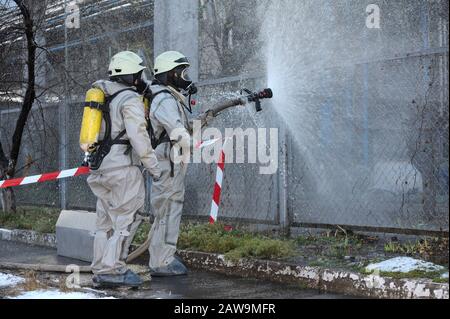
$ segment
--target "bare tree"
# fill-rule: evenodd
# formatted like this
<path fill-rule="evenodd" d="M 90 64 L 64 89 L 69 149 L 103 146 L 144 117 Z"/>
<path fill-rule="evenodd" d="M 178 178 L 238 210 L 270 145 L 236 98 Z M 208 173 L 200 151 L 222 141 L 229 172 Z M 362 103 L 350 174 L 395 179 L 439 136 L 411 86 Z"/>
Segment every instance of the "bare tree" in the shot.
<path fill-rule="evenodd" d="M 35 39 L 37 31 L 45 13 L 45 1 L 38 2 L 30 0 L 15 0 L 2 2 L 2 22 L 0 34 L 2 55 L 8 54 L 11 61 L 11 49 L 15 49 L 19 59 L 23 56 L 24 60 L 25 74 L 24 79 L 17 72 L 21 65 L 17 60 L 11 62 L 16 70 L 16 73 L 7 73 L 2 74 L 2 94 L 20 100 L 21 108 L 15 126 L 10 149 L 7 157 L 0 142 L 0 179 L 4 178 L 9 179 L 15 176 L 20 149 L 23 135 L 28 118 L 36 98 L 36 53 L 38 46 Z M 16 207 L 15 198 L 13 190 L 9 188 L 2 191 L 2 202 L 3 210 L 7 212 L 15 211 Z M 22 96 L 21 92 L 25 92 Z M 23 51 L 20 50 L 23 46 Z"/>
<path fill-rule="evenodd" d="M 150 25 L 136 27 L 136 21 L 152 19 L 153 13 L 148 1 L 140 0 L 132 1 L 133 5 L 115 11 L 115 1 L 104 1 L 86 0 L 77 4 L 81 21 L 81 27 L 67 27 L 66 20 L 71 12 L 63 0 L 0 0 L 0 109 L 12 109 L 10 121 L 8 115 L 2 118 L 0 149 L 0 180 L 21 176 L 31 167 L 35 167 L 42 173 L 46 167 L 58 166 L 58 154 L 71 151 L 67 142 L 60 139 L 62 134 L 69 134 L 70 130 L 78 131 L 77 125 L 68 122 L 67 133 L 63 133 L 61 119 L 56 116 L 59 112 L 68 114 L 69 108 L 61 112 L 61 107 L 80 103 L 83 99 L 86 91 L 94 81 L 107 76 L 107 68 L 111 55 L 119 51 L 127 49 L 133 50 L 144 49 L 150 54 L 148 39 Z M 0 190 L 3 211 L 14 211 L 16 206 L 13 188 Z"/>
<path fill-rule="evenodd" d="M 205 36 L 202 40 L 202 46 L 201 51 L 206 57 L 202 59 L 203 69 L 208 71 L 216 69 L 218 73 L 224 76 L 239 74 L 242 68 L 255 54 L 260 47 L 259 33 L 261 24 L 257 11 L 258 7 L 264 6 L 261 1 L 253 0 L 246 1 L 230 0 L 223 1 L 211 0 L 201 0 L 201 13 L 200 24 L 202 32 Z M 212 65 L 215 61 L 217 65 Z"/>

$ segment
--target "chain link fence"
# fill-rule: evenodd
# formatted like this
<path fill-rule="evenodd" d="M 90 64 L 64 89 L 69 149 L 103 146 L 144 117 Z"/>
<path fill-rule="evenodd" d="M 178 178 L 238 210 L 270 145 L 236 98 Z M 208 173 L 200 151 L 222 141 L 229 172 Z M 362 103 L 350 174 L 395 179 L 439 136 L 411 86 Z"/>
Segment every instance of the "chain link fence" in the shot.
<path fill-rule="evenodd" d="M 219 218 L 256 224 L 288 226 L 307 226 L 334 225 L 364 227 L 369 229 L 430 230 L 448 230 L 449 155 L 448 150 L 448 1 L 377 1 L 381 11 L 381 29 L 367 29 L 366 22 L 368 1 L 348 1 L 337 3 L 333 1 L 223 1 L 201 0 L 199 4 L 199 60 L 200 89 L 197 112 L 204 111 L 216 102 L 235 96 L 243 86 L 255 90 L 271 85 L 276 96 L 272 102 L 263 102 L 263 112 L 257 114 L 251 106 L 236 108 L 223 114 L 211 124 L 223 133 L 226 128 L 279 128 L 278 171 L 272 175 L 261 175 L 258 170 L 262 164 L 226 164 Z M 101 6 L 86 0 L 81 6 L 81 30 L 70 30 L 65 41 L 63 32 L 55 28 L 45 37 L 49 52 L 46 68 L 49 73 L 46 82 L 57 101 L 36 105 L 28 123 L 19 161 L 25 168 L 17 175 L 26 175 L 79 166 L 82 156 L 78 144 L 84 93 L 92 81 L 105 77 L 109 56 L 123 49 L 137 50 L 148 61 L 153 60 L 153 1 L 103 1 Z M 26 186 L 15 189 L 19 204 L 49 205 L 94 210 L 95 199 L 82 176 L 67 181 Z M 207 219 L 211 206 L 216 164 L 190 164 L 186 182 L 185 217 Z M 0 114 L 2 144 L 7 148 L 18 112 L 15 105 L 2 102 Z M 148 195 L 146 209 L 150 209 Z"/>
<path fill-rule="evenodd" d="M 316 223 L 415 229 L 448 229 L 448 119 L 448 101 L 441 105 L 431 94 L 442 91 L 441 84 L 429 81 L 420 74 L 429 62 L 430 70 L 436 70 L 436 62 L 443 57 L 435 55 L 428 57 L 417 57 L 357 65 L 351 68 L 335 69 L 328 74 L 332 81 L 322 85 L 327 88 L 340 87 L 339 92 L 325 89 L 324 96 L 308 106 L 320 112 L 310 111 L 314 121 L 313 129 L 318 133 L 309 138 L 296 137 L 311 147 L 300 147 L 294 134 L 289 155 L 289 182 L 290 188 L 289 208 L 296 223 Z M 411 74 L 412 69 L 418 71 L 419 79 Z"/>

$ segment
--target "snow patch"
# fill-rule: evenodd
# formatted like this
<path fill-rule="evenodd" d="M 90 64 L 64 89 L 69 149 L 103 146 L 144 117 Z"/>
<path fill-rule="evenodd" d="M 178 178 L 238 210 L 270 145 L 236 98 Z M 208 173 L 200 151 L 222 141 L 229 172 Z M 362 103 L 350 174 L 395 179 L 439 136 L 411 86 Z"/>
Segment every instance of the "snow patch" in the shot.
<path fill-rule="evenodd" d="M 426 272 L 441 271 L 445 268 L 442 266 L 408 257 L 398 257 L 378 263 L 372 264 L 366 267 L 366 271 L 376 271 L 376 270 L 384 272 L 394 272 L 407 273 L 413 271 L 424 271 Z"/>
<path fill-rule="evenodd" d="M 0 288 L 11 287 L 24 282 L 25 280 L 24 278 L 9 274 L 1 273 L 0 274 Z"/>
<path fill-rule="evenodd" d="M 441 279 L 449 279 L 449 272 L 447 272 L 441 275 Z"/>
<path fill-rule="evenodd" d="M 15 297 L 11 297 L 10 299 L 116 299 L 113 297 L 100 297 L 95 294 L 91 293 L 77 292 L 62 292 L 58 290 L 37 290 L 25 292 Z"/>

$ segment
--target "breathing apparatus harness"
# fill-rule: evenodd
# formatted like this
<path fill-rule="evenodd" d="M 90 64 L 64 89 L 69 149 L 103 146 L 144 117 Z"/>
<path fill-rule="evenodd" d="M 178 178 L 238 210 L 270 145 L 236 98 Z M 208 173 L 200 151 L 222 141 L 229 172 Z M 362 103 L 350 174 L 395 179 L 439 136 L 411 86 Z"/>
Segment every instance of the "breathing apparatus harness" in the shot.
<path fill-rule="evenodd" d="M 155 149 L 160 145 L 167 142 L 170 142 L 170 138 L 165 129 L 163 129 L 163 131 L 159 137 L 160 138 L 157 138 L 150 120 L 150 115 L 146 118 L 148 126 L 147 127 L 153 149 Z M 159 95 L 159 94 L 166 93 L 171 94 L 171 92 L 170 91 L 165 89 L 158 92 L 153 95 L 149 94 L 148 93 L 145 97 L 149 100 L 149 109 L 151 106 L 151 104 L 155 97 Z"/>
<path fill-rule="evenodd" d="M 101 110 L 103 114 L 103 118 L 105 122 L 105 132 L 103 140 L 99 141 L 93 146 L 94 150 L 90 155 L 87 162 L 83 163 L 84 166 L 89 166 L 91 170 L 98 170 L 100 167 L 104 159 L 109 153 L 113 145 L 124 145 L 128 146 L 123 155 L 128 155 L 131 151 L 131 144 L 129 140 L 122 140 L 122 137 L 126 134 L 126 130 L 121 131 L 114 139 L 111 136 L 111 126 L 110 105 L 113 100 L 120 94 L 126 91 L 136 92 L 136 90 L 132 88 L 127 88 L 117 92 L 112 95 L 105 98 L 105 103 L 103 104 L 95 102 L 90 102 L 87 106 Z"/>
<path fill-rule="evenodd" d="M 171 152 L 174 144 L 166 130 L 164 129 L 159 137 L 156 136 L 154 129 L 151 123 L 150 116 L 149 112 L 147 119 L 146 117 L 147 123 L 147 128 L 153 149 L 156 149 L 160 145 L 166 143 L 170 143 L 170 148 L 169 155 Z M 151 105 L 156 96 L 165 93 L 170 94 L 171 98 L 178 100 L 174 95 L 175 94 L 168 89 L 164 89 L 158 92 L 153 94 L 148 87 L 144 96 L 149 102 L 149 111 L 150 111 Z M 170 176 L 174 178 L 174 163 L 171 157 L 170 162 L 171 169 Z M 192 113 L 192 109 L 188 108 L 183 104 L 183 107 Z M 158 84 L 162 85 L 160 82 L 155 80 L 153 84 Z M 164 98 L 160 103 L 165 100 Z"/>

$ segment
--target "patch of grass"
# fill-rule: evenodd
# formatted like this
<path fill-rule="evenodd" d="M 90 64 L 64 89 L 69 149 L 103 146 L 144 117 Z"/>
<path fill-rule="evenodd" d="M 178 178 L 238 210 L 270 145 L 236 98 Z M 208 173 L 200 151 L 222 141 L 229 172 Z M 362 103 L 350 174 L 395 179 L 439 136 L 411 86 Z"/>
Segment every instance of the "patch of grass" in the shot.
<path fill-rule="evenodd" d="M 412 242 L 404 243 L 392 242 L 388 242 L 384 247 L 384 251 L 388 253 L 399 253 L 404 254 L 411 255 L 419 253 L 419 252 L 421 248 L 421 244 L 418 242 L 416 243 Z"/>
<path fill-rule="evenodd" d="M 133 244 L 138 245 L 140 245 L 144 243 L 148 236 L 150 229 L 151 225 L 147 222 L 143 221 L 145 222 L 142 222 L 137 231 L 133 240 Z"/>
<path fill-rule="evenodd" d="M 435 263 L 448 265 L 449 247 L 449 239 L 444 237 L 439 238 L 425 238 L 412 242 L 401 243 L 396 241 L 391 241 L 384 245 L 384 251 L 387 253 L 401 254 L 411 256 L 418 256 L 424 259 Z"/>
<path fill-rule="evenodd" d="M 35 271 L 27 271 L 24 276 L 25 277 L 25 281 L 22 285 L 23 289 L 26 291 L 33 291 L 41 289 L 47 287 L 39 280 Z"/>
<path fill-rule="evenodd" d="M 6 213 L 0 212 L 0 226 L 5 228 L 12 229 L 21 229 L 32 230 L 43 233 L 55 233 L 56 223 L 61 209 L 41 207 L 29 207 L 25 206 L 23 207 L 18 207 L 16 213 Z"/>
<path fill-rule="evenodd" d="M 380 272 L 380 276 L 388 277 L 396 279 L 407 279 L 405 278 L 412 279 L 432 279 L 434 280 L 441 277 L 441 272 L 428 272 L 416 270 L 407 273 L 393 272 Z"/>
<path fill-rule="evenodd" d="M 294 255 L 295 249 L 295 243 L 291 240 L 283 240 L 270 238 L 259 234 L 255 234 L 238 229 L 234 229 L 231 231 L 226 231 L 223 224 L 218 223 L 214 225 L 204 224 L 197 225 L 195 224 L 183 224 L 180 229 L 180 234 L 177 246 L 180 249 L 192 250 L 210 253 L 217 253 L 224 254 L 228 260 L 237 260 L 243 258 L 280 259 Z M 140 245 L 146 240 L 151 227 L 148 222 L 144 222 L 139 227 L 133 242 L 133 244 Z"/>
<path fill-rule="evenodd" d="M 235 230 L 228 232 L 225 231 L 222 224 L 218 223 L 214 225 L 204 224 L 206 225 L 186 225 L 181 228 L 181 233 L 178 242 L 178 246 L 182 249 L 192 249 L 205 252 L 225 253 L 237 248 L 242 240 L 242 235 Z"/>
<path fill-rule="evenodd" d="M 449 279 L 448 278 L 444 278 L 438 277 L 439 278 L 434 278 L 433 281 L 435 283 L 449 283 Z"/>
<path fill-rule="evenodd" d="M 333 245 L 344 246 L 352 246 L 361 247 L 363 244 L 363 240 L 359 236 L 352 234 L 347 235 L 343 235 L 339 234 L 333 235 L 326 233 L 327 234 L 322 234 L 306 236 L 300 236 L 296 238 L 296 243 L 299 245 L 308 245 L 312 244 L 317 245 L 317 244 L 328 245 L 335 246 Z"/>
<path fill-rule="evenodd" d="M 191 249 L 199 251 L 225 254 L 227 258 L 234 260 L 242 258 L 278 259 L 294 255 L 295 246 L 291 240 L 279 240 L 241 230 L 226 231 L 223 224 L 209 225 L 210 224 L 198 225 L 187 224 L 182 226 L 178 246 L 181 249 Z M 20 207 L 16 213 L 0 213 L 0 227 L 11 229 L 21 229 L 32 230 L 43 233 L 55 233 L 56 223 L 61 210 L 53 208 L 29 207 Z M 139 228 L 133 241 L 133 244 L 140 245 L 146 240 L 151 226 L 148 222 L 143 222 Z"/>
<path fill-rule="evenodd" d="M 295 241 L 298 246 L 311 247 L 315 247 L 319 250 L 322 251 L 322 255 L 324 255 L 335 258 L 342 259 L 347 255 L 352 255 L 356 251 L 360 250 L 364 244 L 364 239 L 357 235 L 351 233 L 347 233 L 341 234 L 335 233 L 333 236 L 330 232 L 325 234 L 322 234 L 306 236 L 300 236 L 295 239 Z"/>
<path fill-rule="evenodd" d="M 226 253 L 225 256 L 232 260 L 237 260 L 243 258 L 250 258 L 273 259 L 278 259 L 290 256 L 293 254 L 293 250 L 292 243 L 276 239 L 260 238 L 252 238 L 254 239 L 243 240 L 241 241 L 242 245 Z"/>
<path fill-rule="evenodd" d="M 356 266 L 349 267 L 348 265 L 344 265 L 340 260 L 334 258 L 330 258 L 326 256 L 323 256 L 309 262 L 308 263 L 307 265 L 311 267 L 327 268 L 346 269 L 347 269 L 351 268 Z"/>
<path fill-rule="evenodd" d="M 435 282 L 448 282 L 448 279 L 441 278 L 441 275 L 446 271 L 429 271 L 429 272 L 421 270 L 416 270 L 405 273 L 399 272 L 392 272 L 380 271 L 378 274 L 383 277 L 387 277 L 395 279 L 431 279 Z M 360 270 L 360 272 L 367 275 L 375 273 L 372 271 L 368 271 L 364 268 Z"/>
<path fill-rule="evenodd" d="M 319 260 L 314 260 L 309 263 L 308 266 L 313 267 L 327 267 L 329 266 L 329 262 L 326 261 L 322 259 L 317 259 Z"/>
<path fill-rule="evenodd" d="M 225 231 L 223 224 L 218 223 L 214 225 L 188 225 L 183 227 L 178 241 L 178 247 L 181 249 L 187 249 L 205 252 L 225 254 L 225 257 L 230 260 L 237 260 L 243 258 L 280 259 L 294 255 L 295 247 L 293 241 L 289 240 L 272 239 L 268 237 L 239 230 Z"/>

